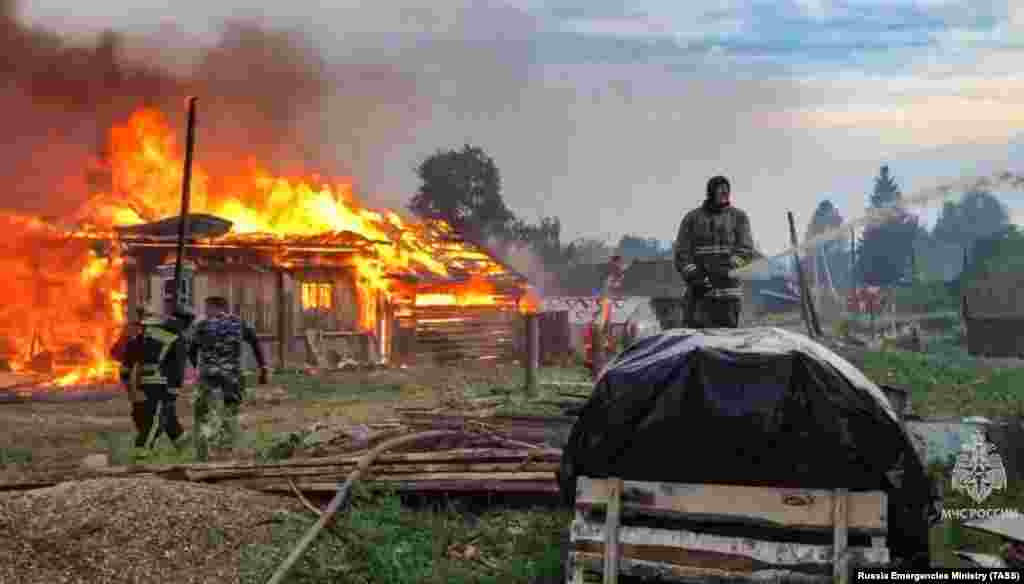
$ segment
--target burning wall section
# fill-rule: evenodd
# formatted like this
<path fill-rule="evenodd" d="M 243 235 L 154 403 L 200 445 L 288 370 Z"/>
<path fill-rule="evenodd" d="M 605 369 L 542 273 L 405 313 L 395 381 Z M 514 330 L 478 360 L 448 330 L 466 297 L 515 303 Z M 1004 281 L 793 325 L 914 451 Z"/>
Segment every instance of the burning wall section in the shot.
<path fill-rule="evenodd" d="M 94 193 L 74 215 L 60 220 L 10 215 L 1 216 L 0 259 L 8 269 L 0 335 L 0 350 L 10 368 L 21 371 L 44 369 L 48 361 L 57 385 L 112 379 L 117 368 L 105 356 L 128 317 L 126 258 L 145 255 L 149 264 L 173 259 L 173 237 L 123 229 L 172 218 L 178 214 L 183 163 L 173 132 L 158 110 L 136 111 L 125 124 L 110 130 L 110 157 L 97 165 L 109 174 L 109 191 Z M 200 257 L 249 257 L 249 266 L 268 266 L 286 273 L 313 268 L 345 269 L 352 275 L 358 299 L 358 328 L 386 344 L 382 307 L 390 306 L 396 317 L 434 307 L 490 306 L 503 310 L 529 307 L 507 299 L 521 297 L 526 282 L 481 248 L 463 241 L 443 222 L 406 222 L 395 213 L 364 208 L 356 198 L 350 179 L 327 180 L 320 177 L 280 177 L 270 174 L 256 161 L 248 160 L 243 172 L 234 169 L 221 175 L 203 166 L 201 154 L 193 168 L 191 210 L 228 220 L 231 231 L 214 236 L 192 238 L 188 250 Z M 295 292 L 300 301 L 308 295 L 301 287 Z"/>

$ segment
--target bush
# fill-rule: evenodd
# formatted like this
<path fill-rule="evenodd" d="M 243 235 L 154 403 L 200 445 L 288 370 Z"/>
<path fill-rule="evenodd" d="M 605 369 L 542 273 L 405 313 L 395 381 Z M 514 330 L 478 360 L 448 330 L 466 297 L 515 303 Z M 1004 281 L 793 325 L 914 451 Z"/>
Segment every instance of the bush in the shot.
<path fill-rule="evenodd" d="M 893 289 L 891 299 L 900 312 L 921 313 L 946 312 L 950 311 L 955 312 L 959 311 L 959 300 L 948 288 L 944 282 L 918 282 L 909 287 Z"/>

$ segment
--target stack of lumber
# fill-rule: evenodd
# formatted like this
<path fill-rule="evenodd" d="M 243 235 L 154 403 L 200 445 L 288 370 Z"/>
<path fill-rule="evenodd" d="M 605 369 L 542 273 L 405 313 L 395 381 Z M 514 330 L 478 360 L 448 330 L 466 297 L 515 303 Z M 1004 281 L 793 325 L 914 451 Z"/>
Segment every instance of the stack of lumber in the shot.
<path fill-rule="evenodd" d="M 534 444 L 545 444 L 559 448 L 565 444 L 576 418 L 567 416 L 502 416 L 480 417 L 412 411 L 407 410 L 399 413 L 402 424 L 415 431 L 431 429 L 440 429 L 483 428 L 510 440 Z"/>
<path fill-rule="evenodd" d="M 383 484 L 402 492 L 416 492 L 558 494 L 558 487 L 555 476 L 562 452 L 556 449 L 522 449 L 468 448 L 426 452 L 404 452 L 380 455 L 368 470 L 363 480 L 369 483 Z M 180 469 L 187 480 L 228 485 L 269 492 L 286 492 L 296 489 L 305 492 L 333 493 L 355 467 L 359 455 L 295 460 L 272 464 L 232 463 L 193 465 Z"/>
<path fill-rule="evenodd" d="M 757 583 L 767 580 L 831 584 L 836 576 L 841 584 L 848 580 L 850 567 L 882 567 L 891 561 L 885 538 L 888 530 L 885 493 L 723 485 L 664 483 L 578 477 L 577 483 L 576 516 L 571 531 L 571 584 L 583 583 L 589 573 L 606 575 L 620 574 L 678 583 L 705 580 Z"/>
<path fill-rule="evenodd" d="M 557 495 L 559 491 L 556 474 L 561 458 L 561 450 L 512 440 L 495 434 L 468 431 L 451 437 L 417 444 L 378 456 L 364 474 L 361 481 L 389 486 L 400 492 L 419 493 L 456 493 L 475 494 L 498 493 L 541 495 Z M 55 476 L 20 483 L 0 484 L 0 492 L 49 487 L 65 480 L 102 476 L 108 478 L 153 476 L 168 479 L 216 484 L 269 492 L 303 491 L 309 493 L 333 493 L 355 468 L 360 458 L 385 436 L 395 437 L 393 431 L 369 439 L 366 449 L 337 455 L 272 462 L 234 461 L 165 465 L 137 465 L 101 468 L 65 477 Z"/>

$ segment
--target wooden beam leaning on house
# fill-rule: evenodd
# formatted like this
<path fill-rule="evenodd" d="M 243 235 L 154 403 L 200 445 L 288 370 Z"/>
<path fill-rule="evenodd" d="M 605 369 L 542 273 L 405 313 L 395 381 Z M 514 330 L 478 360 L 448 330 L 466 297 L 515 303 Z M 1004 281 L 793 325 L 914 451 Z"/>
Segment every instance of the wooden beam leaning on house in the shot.
<path fill-rule="evenodd" d="M 841 488 L 834 491 L 779 488 L 642 482 L 580 477 L 577 482 L 576 516 L 571 529 L 569 584 L 582 584 L 588 575 L 603 574 L 605 583 L 616 582 L 616 576 L 608 574 L 606 566 L 618 565 L 618 573 L 636 577 L 652 577 L 675 582 L 689 582 L 701 578 L 756 582 L 772 574 L 794 582 L 848 582 L 849 567 L 885 566 L 891 560 L 883 539 L 887 530 L 885 493 L 879 491 L 850 493 Z M 872 542 L 870 546 L 847 546 L 850 535 Z M 615 537 L 614 545 L 606 540 Z"/>

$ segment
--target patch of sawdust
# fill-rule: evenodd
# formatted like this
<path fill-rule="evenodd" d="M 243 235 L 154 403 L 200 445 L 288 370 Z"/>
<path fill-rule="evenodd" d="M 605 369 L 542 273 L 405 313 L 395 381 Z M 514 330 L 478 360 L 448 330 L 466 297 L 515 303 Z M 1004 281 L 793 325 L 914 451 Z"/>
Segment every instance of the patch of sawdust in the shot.
<path fill-rule="evenodd" d="M 280 511 L 301 511 L 292 501 L 236 489 L 146 478 L 142 479 L 102 479 L 65 483 L 51 488 L 0 496 L 0 582 L 31 584 L 84 583 L 218 583 L 238 582 L 242 549 L 248 544 L 269 542 L 272 525 L 281 520 Z"/>

